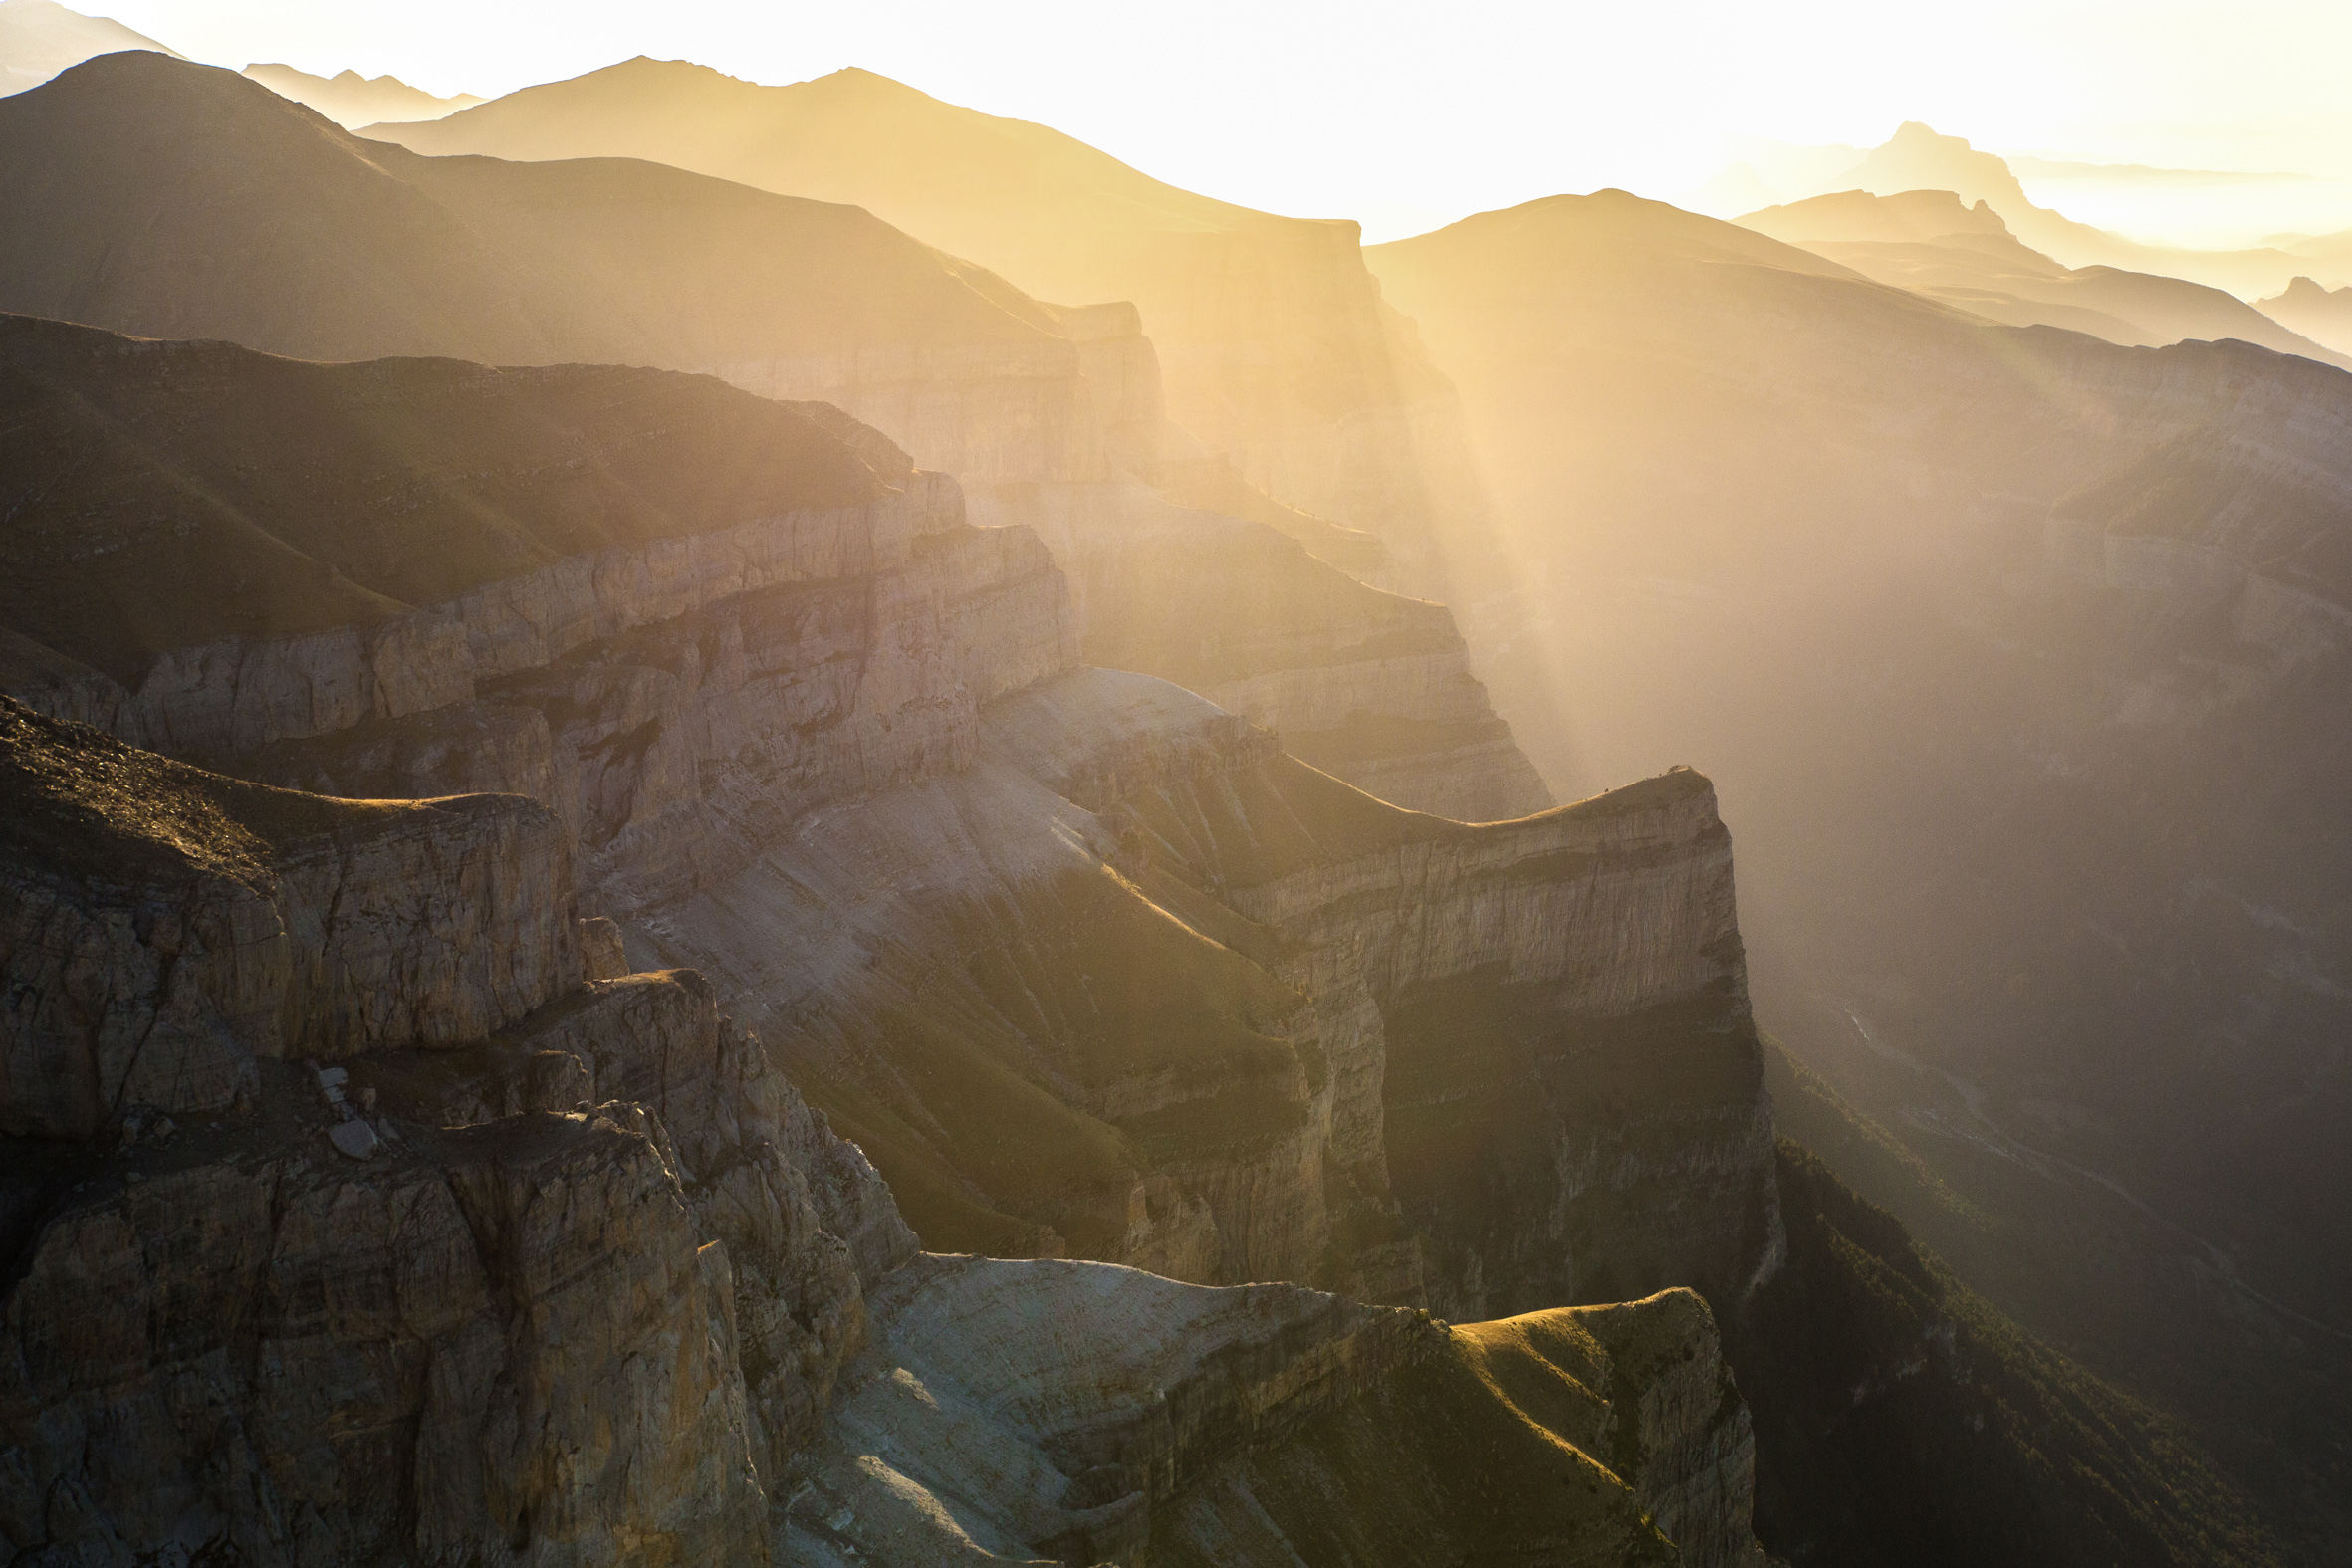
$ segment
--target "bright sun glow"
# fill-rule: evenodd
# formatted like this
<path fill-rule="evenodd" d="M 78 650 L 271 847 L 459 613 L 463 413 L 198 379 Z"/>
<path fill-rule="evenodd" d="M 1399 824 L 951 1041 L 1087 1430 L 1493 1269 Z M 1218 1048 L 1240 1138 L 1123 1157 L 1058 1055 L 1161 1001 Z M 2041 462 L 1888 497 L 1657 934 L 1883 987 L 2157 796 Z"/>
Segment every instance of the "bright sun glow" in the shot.
<path fill-rule="evenodd" d="M 1373 240 L 1547 193 L 1617 185 L 1667 199 L 1686 197 L 1726 163 L 1738 136 L 1873 145 L 1911 118 L 1997 151 L 2200 169 L 2286 171 L 2329 179 L 2260 189 L 2209 217 L 2168 198 L 2159 214 L 2078 199 L 2079 215 L 2198 244 L 2352 223 L 2352 99 L 2342 91 L 2342 61 L 2352 57 L 2352 7 L 2308 1 L 2247 13 L 2211 4 L 1991 0 L 1964 13 L 1845 0 L 1788 7 L 1484 4 L 1457 7 L 1248 3 L 1108 7 L 1065 0 L 984 7 L 934 0 L 842 7 L 690 0 L 655 6 L 585 0 L 560 8 L 508 0 L 413 0 L 399 7 L 316 4 L 316 0 L 115 0 L 92 7 L 211 64 L 283 61 L 312 72 L 391 73 L 436 93 L 498 94 L 641 55 L 694 60 L 751 80 L 783 84 L 857 64 L 974 108 L 1051 124 L 1176 184 L 1284 214 L 1362 217 Z"/>

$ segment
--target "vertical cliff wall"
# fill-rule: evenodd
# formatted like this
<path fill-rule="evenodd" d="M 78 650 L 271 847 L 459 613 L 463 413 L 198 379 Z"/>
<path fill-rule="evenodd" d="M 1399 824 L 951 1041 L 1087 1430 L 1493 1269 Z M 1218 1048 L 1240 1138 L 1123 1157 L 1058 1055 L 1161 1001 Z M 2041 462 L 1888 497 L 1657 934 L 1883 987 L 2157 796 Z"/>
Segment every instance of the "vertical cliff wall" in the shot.
<path fill-rule="evenodd" d="M 586 982 L 562 827 L 544 808 L 512 796 L 409 802 L 322 800 L 213 776 L 10 705 L 0 712 L 0 779 L 9 799 L 0 959 L 11 977 L 0 1109 L 7 1135 L 0 1218 L 8 1283 L 0 1305 L 0 1528 L 16 1551 L 108 1562 L 219 1554 L 265 1563 L 364 1560 L 387 1553 L 523 1564 L 764 1556 L 772 1539 L 765 1474 L 811 1442 L 835 1369 L 863 1343 L 859 1278 L 903 1263 L 914 1244 L 869 1166 L 807 1111 L 756 1041 L 722 1021 L 696 976 Z M 132 1071 L 115 1075 L 108 1049 L 134 1031 Z"/>

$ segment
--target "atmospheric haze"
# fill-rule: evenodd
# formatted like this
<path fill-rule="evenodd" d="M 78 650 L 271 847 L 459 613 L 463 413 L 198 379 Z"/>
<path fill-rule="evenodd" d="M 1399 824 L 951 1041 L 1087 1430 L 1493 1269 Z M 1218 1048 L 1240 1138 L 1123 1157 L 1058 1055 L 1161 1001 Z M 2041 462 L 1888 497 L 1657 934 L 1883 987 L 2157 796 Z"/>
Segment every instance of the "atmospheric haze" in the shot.
<path fill-rule="evenodd" d="M 2333 64 L 2352 50 L 2352 15 L 2321 2 L 2270 9 L 2257 29 L 2196 0 L 2153 5 L 1988 3 L 1962 28 L 1933 11 L 1849 2 L 1764 9 L 1715 1 L 1667 11 L 1589 4 L 1480 4 L 1441 17 L 1412 7 L 1213 3 L 1181 10 L 1027 3 L 980 9 L 925 0 L 894 6 L 798 10 L 727 0 L 650 7 L 596 0 L 565 8 L 562 25 L 514 0 L 427 0 L 397 13 L 284 1 L 128 0 L 110 15 L 196 58 L 234 67 L 278 59 L 317 75 L 389 73 L 438 95 L 504 93 L 636 56 L 690 60 L 755 82 L 792 83 L 852 65 L 879 70 L 951 102 L 1054 126 L 1183 187 L 1294 216 L 1367 218 L 1380 239 L 1541 192 L 1618 186 L 1669 199 L 1699 186 L 1730 160 L 1740 137 L 1870 146 L 1913 117 L 1970 135 L 1978 144 L 2093 163 L 2291 173 L 2352 180 L 2352 120 Z M 2286 219 L 2243 235 L 2352 225 L 2352 205 L 2321 215 L 2282 205 Z"/>
<path fill-rule="evenodd" d="M 1967 16 L 1865 7 L 1121 8 L 323 5 L 0 0 L 0 1538 L 12 1563 L 1064 1564 L 2272 1568 L 2352 1566 L 2352 160 L 2342 8 L 1987 4 Z"/>

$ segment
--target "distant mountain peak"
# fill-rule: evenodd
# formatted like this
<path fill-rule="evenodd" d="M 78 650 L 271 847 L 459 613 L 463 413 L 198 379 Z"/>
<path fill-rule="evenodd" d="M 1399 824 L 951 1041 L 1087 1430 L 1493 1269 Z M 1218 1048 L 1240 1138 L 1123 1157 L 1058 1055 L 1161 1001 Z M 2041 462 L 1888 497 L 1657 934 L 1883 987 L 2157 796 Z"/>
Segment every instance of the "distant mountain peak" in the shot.
<path fill-rule="evenodd" d="M 1959 149 L 1974 150 L 1967 138 L 1944 134 L 1922 121 L 1904 121 L 1890 139 L 1890 144 L 1911 141 L 1924 141 L 1955 144 Z"/>
<path fill-rule="evenodd" d="M 303 104 L 350 129 L 379 121 L 411 121 L 435 119 L 485 101 L 467 93 L 442 99 L 388 74 L 369 78 L 349 67 L 331 78 L 313 75 L 283 63 L 252 63 L 241 74 L 282 97 Z"/>

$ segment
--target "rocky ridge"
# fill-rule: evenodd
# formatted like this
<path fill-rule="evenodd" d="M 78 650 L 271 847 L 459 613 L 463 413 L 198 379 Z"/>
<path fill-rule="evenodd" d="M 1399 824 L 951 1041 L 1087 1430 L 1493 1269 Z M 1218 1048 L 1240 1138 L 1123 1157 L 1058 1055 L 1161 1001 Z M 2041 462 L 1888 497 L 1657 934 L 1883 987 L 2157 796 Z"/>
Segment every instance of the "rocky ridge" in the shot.
<path fill-rule="evenodd" d="M 373 125 L 369 132 L 421 152 L 521 159 L 645 158 L 770 190 L 854 204 L 955 255 L 974 259 L 1040 299 L 1132 302 L 1167 367 L 1174 417 L 1247 480 L 1286 504 L 1396 540 L 1423 540 L 1434 516 L 1476 508 L 1476 490 L 1459 458 L 1465 441 L 1450 389 L 1405 322 L 1384 306 L 1360 259 L 1356 224 L 1278 217 L 1174 188 L 1048 127 L 976 112 L 862 69 L 780 87 L 739 81 L 703 66 L 638 58 L 565 82 L 538 85 L 434 123 Z"/>
<path fill-rule="evenodd" d="M 1341 771 L 1418 805 L 1494 818 L 1525 813 L 1551 800 L 1489 705 L 1450 626 L 1433 628 L 1420 681 L 1332 687 L 1317 671 L 1361 659 L 1355 616 L 1344 614 L 1293 646 L 1210 591 L 1218 550 L 1261 520 L 1203 519 L 1189 543 L 1130 474 L 1190 473 L 1204 455 L 1166 416 L 1159 361 L 1133 305 L 1051 306 L 854 208 L 783 196 L 629 158 L 535 163 L 421 155 L 360 138 L 237 76 L 148 54 L 95 60 L 0 109 L 0 193 L 31 219 L 0 252 L 0 308 L 170 337 L 215 337 L 311 359 L 443 354 L 495 364 L 631 363 L 715 374 L 765 396 L 825 400 L 882 430 L 923 466 L 1008 495 L 989 520 L 1044 524 L 1056 510 L 1088 526 L 1054 548 L 1073 576 L 1141 530 L 1189 565 L 1150 584 L 1185 589 L 1195 631 L 1255 652 L 1251 673 L 1289 687 L 1283 722 L 1331 737 L 1321 751 Z M 1293 551 L 1278 562 L 1299 603 L 1347 596 L 1335 568 Z M 1119 504 L 1030 508 L 1038 487 L 1115 496 Z M 1457 752 L 1477 789 L 1445 784 Z M 315 225 L 279 222 L 290 203 L 318 216 Z M 1280 540 L 1251 539 L 1253 555 L 1279 556 Z M 247 167 L 270 171 L 254 182 L 221 175 Z M 1324 540 L 1353 533 L 1307 518 Z M 272 234 L 267 248 L 228 240 Z"/>
<path fill-rule="evenodd" d="M 814 1115 L 692 972 L 608 975 L 617 947 L 602 921 L 570 921 L 577 899 L 561 859 L 527 878 L 520 895 L 556 916 L 567 967 L 520 1001 L 538 1004 L 472 1043 L 385 1034 L 324 1072 L 230 1019 L 254 1066 L 230 1107 L 138 1104 L 98 1139 L 12 1140 L 3 1233 L 15 1258 L 0 1313 L 1 1529 L 17 1549 L 107 1562 L 223 1551 L 270 1564 L 408 1554 L 547 1564 L 761 1557 L 828 1561 L 852 1544 L 867 1561 L 1120 1560 L 1202 1539 L 1220 1506 L 1188 1501 L 1370 1401 L 1413 1422 L 1531 1420 L 1522 1446 L 1547 1456 L 1602 1443 L 1623 1476 L 1587 1456 L 1579 1522 L 1593 1561 L 1669 1553 L 1649 1518 L 1681 1532 L 1683 1562 L 1745 1561 L 1748 1484 L 1736 1397 L 1693 1403 L 1650 1375 L 1582 1368 L 1580 1423 L 1555 1431 L 1490 1393 L 1433 1401 L 1388 1386 L 1450 1345 L 1425 1314 L 1360 1306 L 1290 1285 L 1207 1290 L 1104 1265 L 923 1257 L 872 1167 Z M 94 883 L 91 843 L 153 875 L 231 848 L 261 874 L 305 840 L 252 841 L 235 830 L 308 812 L 331 841 L 392 806 L 302 797 L 208 775 L 9 703 L 0 742 L 16 794 L 82 828 L 11 843 L 9 879 Z M 466 843 L 469 813 L 497 807 L 555 821 L 523 800 L 429 802 L 427 833 Z M 1663 1336 L 1710 1379 L 1713 1326 L 1688 1296 Z M 1461 1522 L 1465 1501 L 1431 1481 L 1389 1497 L 1432 1520 Z M 352 898 L 439 890 L 428 875 Z M 297 967 L 321 969 L 312 938 L 295 935 Z"/>
<path fill-rule="evenodd" d="M 203 776 L 29 712 L 18 722 L 86 761 L 69 776 L 144 781 L 76 801 L 102 850 L 167 870 L 122 892 L 40 838 L 13 885 L 74 892 L 80 929 L 122 930 L 110 971 L 155 995 L 124 1024 L 58 1002 L 48 913 L 14 928 L 43 1030 L 9 1092 L 50 1105 L 64 1038 L 96 1063 L 126 1030 L 224 1072 L 152 1071 L 44 1131 L 7 1206 L 27 1281 L 7 1306 L 23 1346 L 13 1419 L 70 1413 L 28 1440 L 5 1527 L 24 1545 L 149 1552 L 225 1540 L 259 1560 L 344 1559 L 390 1540 L 539 1561 L 759 1553 L 804 1479 L 872 1452 L 830 1404 L 867 1334 L 866 1303 L 916 1243 L 868 1163 L 808 1109 L 779 1064 L 883 1166 L 925 1239 L 1135 1261 L 1202 1282 L 1288 1276 L 1413 1302 L 1425 1243 L 1384 1171 L 1381 1007 L 1328 890 L 1289 890 L 1301 935 L 1249 917 L 1243 890 L 1335 872 L 1370 909 L 1399 872 L 1459 884 L 1472 928 L 1530 917 L 1573 944 L 1647 899 L 1710 898 L 1704 789 L 1633 833 L 1588 806 L 1477 828 L 1396 809 L 1287 756 L 1271 734 L 1155 678 L 1075 668 L 1067 587 L 1032 535 L 965 524 L 958 490 L 836 416 L 658 372 L 495 372 L 453 364 L 328 369 L 268 362 L 299 394 L 352 376 L 367 395 L 296 398 L 328 419 L 390 403 L 419 443 L 384 455 L 397 504 L 272 514 L 268 485 L 247 480 L 240 516 L 324 570 L 251 547 L 253 605 L 297 630 L 222 636 L 248 599 L 193 600 L 184 645 L 142 649 L 103 613 L 18 622 L 10 678 L 51 711 L 85 711 L 232 770 L 372 801 L 340 802 Z M 1169 1283 L 1182 1333 L 1149 1353 L 1212 1367 L 1186 1421 L 1271 1441 L 1355 1400 L 1423 1334 L 1410 1310 L 1351 1307 L 1298 1285 L 1232 1295 Z M 988 1527 L 1048 1551 L 1124 1541 L 1203 1473 L 1128 1414 L 1025 1427 L 1052 1508 Z M 130 585 L 177 570 L 195 531 L 24 511 L 20 559 Z M 190 960 L 218 939 L 147 917 L 188 883 L 285 949 L 299 1008 L 258 1006 Z M 181 1288 L 209 1304 L 185 1344 L 59 1345 L 42 1334 L 89 1315 L 90 1280 L 135 1276 L 171 1324 Z M 133 1499 L 129 1468 L 91 1470 L 86 1441 L 201 1386 L 205 1419 L 171 1417 L 126 1464 L 185 1480 Z M 507 398 L 553 446 L 517 471 L 576 477 L 507 488 L 432 417 L 495 433 Z M 1510 954 L 1476 931 L 1374 956 L 1384 985 Z M 772 460 L 717 488 L 691 432 L 733 412 Z M 1584 996 L 1604 1011 L 1736 974 L 1736 950 Z M 167 1255 L 183 1201 L 242 1217 L 192 1273 Z M 351 1394 L 354 1437 L 281 1400 L 248 1365 Z M 217 375 L 252 356 L 104 340 L 103 356 Z M 500 555 L 428 550 L 450 509 L 496 518 Z M 1232 1299 L 1281 1321 L 1283 1353 L 1224 1351 Z M 584 395 L 608 418 L 668 414 L 617 446 L 554 394 Z M 273 1193 L 331 1210 L 300 1246 L 279 1234 Z M 491 924 L 546 933 L 544 957 L 501 970 Z M 1548 917 L 1508 884 L 1587 879 Z M 352 1516 L 359 1475 L 398 1472 L 414 1480 Z M 469 869 L 473 842 L 502 843 L 511 875 Z M 1738 1488 L 1694 1540 L 1738 1534 Z M 132 471 L 124 510 L 153 523 L 146 471 Z M 158 824 L 124 800 L 194 801 Z M 1712 1267 L 1714 1237 L 1666 1270 Z M 314 895 L 307 867 L 333 863 L 342 879 Z M 1623 1526 L 1623 1478 L 1595 1493 Z M 419 1434 L 407 1471 L 384 1434 Z M 636 1272 L 598 1275 L 608 1245 Z"/>

